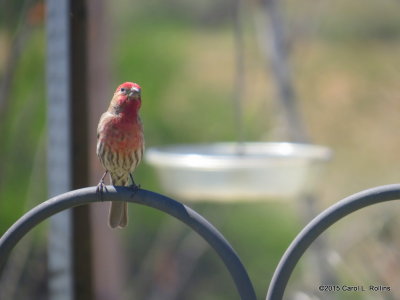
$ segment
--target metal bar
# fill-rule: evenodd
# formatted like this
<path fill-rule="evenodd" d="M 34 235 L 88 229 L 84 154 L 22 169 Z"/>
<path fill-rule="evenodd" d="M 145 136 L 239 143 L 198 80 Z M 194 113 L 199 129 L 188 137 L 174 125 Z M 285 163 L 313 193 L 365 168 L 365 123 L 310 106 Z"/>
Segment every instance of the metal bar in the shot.
<path fill-rule="evenodd" d="M 243 115 L 243 106 L 244 96 L 246 91 L 245 72 L 245 66 L 244 35 L 242 23 L 243 5 L 242 0 L 235 0 L 233 4 L 233 19 L 234 37 L 235 59 L 235 77 L 233 89 L 234 118 L 234 127 L 236 135 L 236 140 L 238 144 L 238 149 L 237 147 L 238 154 L 242 154 L 243 150 L 242 147 L 245 140 L 245 132 L 244 128 Z"/>
<path fill-rule="evenodd" d="M 320 214 L 309 223 L 297 236 L 287 249 L 280 261 L 276 269 L 272 278 L 266 298 L 268 300 L 275 300 L 282 299 L 289 279 L 297 263 L 306 250 L 320 234 L 324 232 L 328 228 L 339 220 L 352 213 L 358 210 L 373 204 L 400 199 L 400 184 L 394 184 L 374 188 L 363 191 L 348 197 L 333 205 Z"/>
<path fill-rule="evenodd" d="M 48 192 L 50 197 L 72 190 L 71 138 L 70 129 L 71 125 L 70 84 L 70 33 L 69 0 L 46 0 L 47 14 L 46 25 L 47 37 L 47 89 L 48 107 L 47 111 L 48 131 L 47 163 L 48 167 Z M 49 300 L 73 300 L 73 280 L 72 271 L 73 251 L 71 242 L 72 234 L 72 211 L 65 211 L 50 220 L 50 225 L 48 243 L 48 268 L 51 275 L 49 282 Z"/>
<path fill-rule="evenodd" d="M 255 300 L 256 298 L 254 289 L 246 271 L 238 256 L 232 247 L 218 230 L 198 213 L 181 203 L 162 195 L 150 191 L 144 190 L 133 191 L 132 188 L 107 186 L 106 191 L 102 196 L 103 201 L 125 201 L 145 205 L 162 211 L 180 220 L 194 230 L 208 242 L 210 246 L 214 249 L 223 261 L 231 275 L 242 300 Z M 40 222 L 57 213 L 70 208 L 86 204 L 100 201 L 100 197 L 96 192 L 96 187 L 89 187 L 65 193 L 45 201 L 28 212 L 13 224 L 9 229 L 0 239 L 0 271 L 10 252 L 20 239 Z"/>
<path fill-rule="evenodd" d="M 309 138 L 297 103 L 297 98 L 295 89 L 291 75 L 291 72 L 288 60 L 289 55 L 284 27 L 284 21 L 280 11 L 280 0 L 264 0 L 265 12 L 270 22 L 270 33 L 268 36 L 270 39 L 270 55 L 272 71 L 276 82 L 280 99 L 280 103 L 290 138 L 293 142 L 308 142 Z"/>
<path fill-rule="evenodd" d="M 89 185 L 89 160 L 88 117 L 88 83 L 87 72 L 88 68 L 87 49 L 88 32 L 87 31 L 87 22 L 88 15 L 87 0 L 69 0 L 69 20 L 70 24 L 69 37 L 69 49 L 70 55 L 69 59 L 70 71 L 69 76 L 70 88 L 70 103 L 71 111 L 69 116 L 71 141 L 70 147 L 71 155 L 71 188 L 75 189 L 87 186 Z M 90 206 L 80 206 L 72 209 L 72 269 L 73 273 L 72 275 L 74 291 L 74 300 L 89 300 L 94 299 L 92 276 L 92 249 L 90 213 Z"/>

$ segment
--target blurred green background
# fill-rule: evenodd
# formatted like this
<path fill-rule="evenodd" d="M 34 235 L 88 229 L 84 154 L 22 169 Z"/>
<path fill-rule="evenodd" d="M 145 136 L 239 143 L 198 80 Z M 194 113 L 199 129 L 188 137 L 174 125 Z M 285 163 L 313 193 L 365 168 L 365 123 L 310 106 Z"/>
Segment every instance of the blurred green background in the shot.
<path fill-rule="evenodd" d="M 290 63 L 300 109 L 313 142 L 331 147 L 335 154 L 318 190 L 318 211 L 322 210 L 345 196 L 369 187 L 398 182 L 399 127 L 400 97 L 399 89 L 400 75 L 400 3 L 396 1 L 300 1 L 280 1 L 289 39 Z M 165 144 L 231 141 L 237 138 L 233 101 L 235 70 L 235 53 L 231 1 L 154 0 L 133 2 L 122 0 L 108 4 L 110 44 L 111 84 L 112 88 L 124 81 L 137 81 L 143 88 L 142 119 L 144 123 L 147 147 Z M 4 232 L 23 213 L 47 198 L 46 175 L 46 145 L 45 4 L 40 1 L 6 1 L 0 3 L 0 233 Z M 127 230 L 118 233 L 123 244 L 129 270 L 124 286 L 123 299 L 168 299 L 158 296 L 156 288 L 176 294 L 170 299 L 238 299 L 233 285 L 221 262 L 199 239 L 175 221 L 148 208 L 131 206 L 133 221 Z M 362 210 L 329 229 L 330 263 L 338 275 L 339 284 L 356 285 L 382 284 L 392 286 L 392 293 L 342 293 L 330 295 L 336 299 L 395 299 L 400 297 L 400 288 L 394 284 L 399 280 L 400 241 L 396 234 L 399 209 L 395 202 Z M 209 219 L 229 240 L 247 267 L 259 298 L 264 298 L 273 271 L 285 249 L 307 220 L 301 216 L 301 203 L 276 200 L 263 203 L 240 203 L 230 204 L 198 203 L 189 205 Z M 242 102 L 245 140 L 264 141 L 284 140 L 280 127 L 276 91 L 269 64 L 261 52 L 254 21 L 260 3 L 253 1 L 242 1 L 245 63 L 245 98 Z M 13 299 L 26 299 L 27 295 L 36 295 L 28 299 L 46 299 L 46 227 L 40 226 L 39 230 L 30 235 L 20 275 L 8 276 L 1 284 L 20 286 L 13 293 Z M 306 257 L 288 288 L 287 299 L 327 299 L 318 291 Z M 143 187 L 162 193 L 153 170 L 143 162 L 135 174 Z M 175 253 L 194 253 L 182 285 L 177 265 L 184 263 Z M 112 89 L 105 99 L 111 98 Z"/>

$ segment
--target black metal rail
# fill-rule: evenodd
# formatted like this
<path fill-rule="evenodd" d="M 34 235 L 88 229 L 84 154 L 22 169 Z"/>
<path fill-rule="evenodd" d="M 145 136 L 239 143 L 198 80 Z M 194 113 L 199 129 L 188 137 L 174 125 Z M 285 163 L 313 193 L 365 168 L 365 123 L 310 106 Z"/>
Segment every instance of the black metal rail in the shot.
<path fill-rule="evenodd" d="M 375 204 L 400 199 L 400 184 L 393 184 L 374 188 L 363 191 L 348 197 L 336 203 L 324 211 L 311 221 L 298 235 L 293 241 L 284 254 L 279 263 L 271 281 L 267 295 L 265 300 L 273 300 L 282 299 L 289 279 L 297 263 L 306 250 L 320 234 L 324 232 L 328 228 L 335 223 L 346 216 L 362 208 Z"/>
<path fill-rule="evenodd" d="M 204 218 L 192 209 L 174 200 L 162 195 L 142 189 L 134 191 L 131 188 L 107 186 L 102 198 L 103 201 L 125 201 L 140 204 L 154 208 L 164 212 L 180 220 L 194 230 L 207 241 L 212 248 L 216 251 L 229 271 L 233 279 L 242 300 L 255 300 L 256 296 L 251 282 L 248 276 L 247 272 L 233 248 L 217 229 Z M 42 221 L 59 212 L 70 208 L 90 203 L 101 201 L 99 196 L 96 192 L 96 187 L 89 187 L 65 193 L 45 201 L 28 212 L 13 224 L 9 229 L 0 239 L 0 271 L 10 252 L 22 237 Z"/>
<path fill-rule="evenodd" d="M 137 191 L 124 187 L 107 186 L 102 198 L 103 201 L 125 201 L 144 205 L 157 209 L 177 218 L 194 230 L 208 242 L 221 258 L 231 275 L 242 300 L 255 300 L 256 296 L 247 272 L 233 248 L 217 229 L 199 214 L 183 204 L 167 197 L 153 192 L 141 189 Z M 280 261 L 272 278 L 267 295 L 265 300 L 276 300 L 283 299 L 285 289 L 292 273 L 300 258 L 317 237 L 332 225 L 349 214 L 368 206 L 379 203 L 400 199 L 400 184 L 393 184 L 369 189 L 350 196 L 338 202 L 327 209 L 310 222 L 296 237 L 286 251 Z M 90 203 L 102 201 L 96 191 L 96 187 L 90 187 L 76 190 L 52 198 L 35 207 L 16 221 L 0 239 L 0 272 L 10 252 L 22 237 L 42 221 L 55 214 L 66 209 Z"/>

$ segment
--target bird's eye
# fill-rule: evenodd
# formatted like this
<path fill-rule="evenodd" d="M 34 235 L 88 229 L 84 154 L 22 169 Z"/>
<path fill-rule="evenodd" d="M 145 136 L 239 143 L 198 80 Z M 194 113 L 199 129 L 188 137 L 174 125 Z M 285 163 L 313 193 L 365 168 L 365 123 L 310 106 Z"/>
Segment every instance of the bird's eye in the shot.
<path fill-rule="evenodd" d="M 121 88 L 120 90 L 121 92 L 125 92 L 127 90 L 125 88 Z"/>

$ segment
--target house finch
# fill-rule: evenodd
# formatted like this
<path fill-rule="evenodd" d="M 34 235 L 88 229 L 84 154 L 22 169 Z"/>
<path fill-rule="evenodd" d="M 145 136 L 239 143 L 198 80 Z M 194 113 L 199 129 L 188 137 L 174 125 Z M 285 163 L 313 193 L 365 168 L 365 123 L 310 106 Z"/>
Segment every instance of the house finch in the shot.
<path fill-rule="evenodd" d="M 131 177 L 133 187 L 138 188 L 135 184 L 131 174 L 135 169 L 141 160 L 144 150 L 144 144 L 143 127 L 138 113 L 141 105 L 141 89 L 138 84 L 130 82 L 125 82 L 118 87 L 115 92 L 108 109 L 101 117 L 97 129 L 97 154 L 101 163 L 106 170 L 98 186 L 102 189 L 104 176 L 109 172 L 111 179 L 111 183 L 115 186 L 129 186 L 129 180 Z M 111 228 L 124 228 L 127 224 L 127 202 L 112 202 L 109 215 L 109 224 Z"/>

